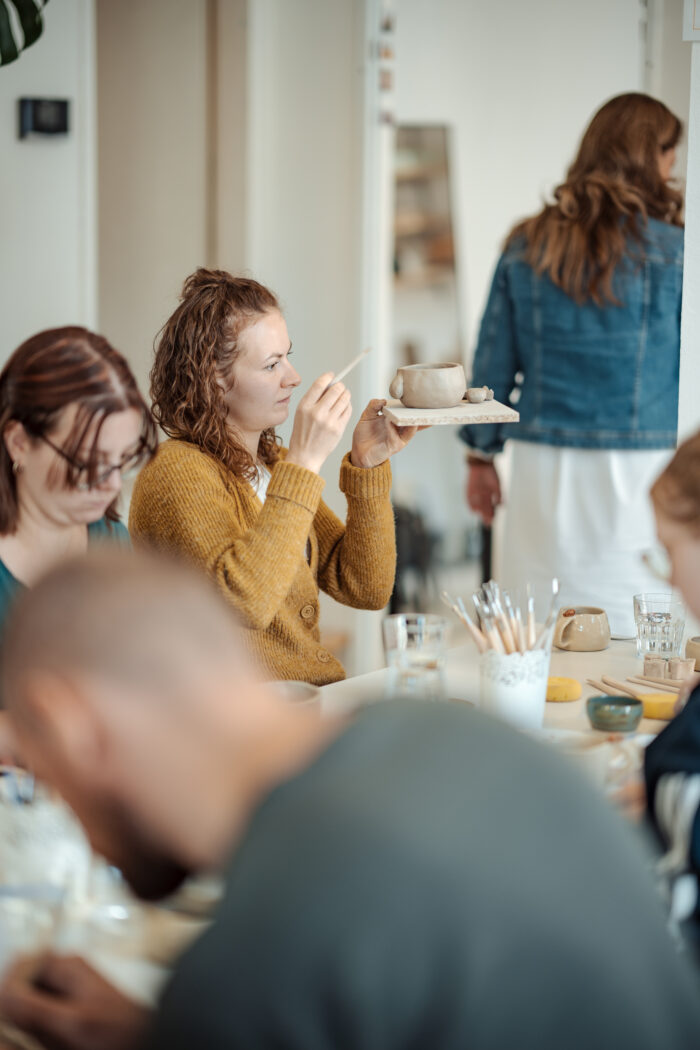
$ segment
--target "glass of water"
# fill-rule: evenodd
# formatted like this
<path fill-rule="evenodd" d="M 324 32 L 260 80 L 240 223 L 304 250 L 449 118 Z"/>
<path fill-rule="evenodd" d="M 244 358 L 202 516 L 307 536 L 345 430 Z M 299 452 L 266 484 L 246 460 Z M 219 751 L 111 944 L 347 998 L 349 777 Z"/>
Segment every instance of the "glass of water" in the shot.
<path fill-rule="evenodd" d="M 671 593 L 642 593 L 634 596 L 634 617 L 636 629 L 637 649 L 638 656 L 642 657 L 647 654 L 654 654 L 667 659 L 680 656 L 685 623 L 685 613 L 683 603 Z"/>
<path fill-rule="evenodd" d="M 383 621 L 384 648 L 388 667 L 385 694 L 387 698 L 406 698 L 439 700 L 445 698 L 445 672 L 447 620 L 440 616 L 416 613 L 391 615 Z"/>

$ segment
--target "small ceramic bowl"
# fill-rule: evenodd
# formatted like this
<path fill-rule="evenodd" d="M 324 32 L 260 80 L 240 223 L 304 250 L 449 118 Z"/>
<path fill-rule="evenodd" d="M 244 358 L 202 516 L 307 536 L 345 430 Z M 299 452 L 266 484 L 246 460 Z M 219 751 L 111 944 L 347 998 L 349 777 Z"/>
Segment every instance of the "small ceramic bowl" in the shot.
<path fill-rule="evenodd" d="M 586 702 L 586 708 L 589 721 L 594 729 L 614 733 L 630 733 L 636 730 L 642 718 L 643 712 L 643 704 L 641 700 L 626 696 L 618 696 L 601 695 L 590 697 Z"/>

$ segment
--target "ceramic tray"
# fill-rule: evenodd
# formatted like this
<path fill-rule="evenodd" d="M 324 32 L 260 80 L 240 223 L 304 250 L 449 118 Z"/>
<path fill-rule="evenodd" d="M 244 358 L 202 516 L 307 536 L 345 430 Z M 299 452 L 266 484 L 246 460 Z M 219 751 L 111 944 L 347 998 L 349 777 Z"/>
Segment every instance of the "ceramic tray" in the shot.
<path fill-rule="evenodd" d="M 390 420 L 400 426 L 425 425 L 455 425 L 512 422 L 519 422 L 519 413 L 495 400 L 474 404 L 464 401 L 458 405 L 450 408 L 430 409 L 417 409 L 407 408 L 398 400 L 390 399 L 382 410 L 383 414 Z"/>

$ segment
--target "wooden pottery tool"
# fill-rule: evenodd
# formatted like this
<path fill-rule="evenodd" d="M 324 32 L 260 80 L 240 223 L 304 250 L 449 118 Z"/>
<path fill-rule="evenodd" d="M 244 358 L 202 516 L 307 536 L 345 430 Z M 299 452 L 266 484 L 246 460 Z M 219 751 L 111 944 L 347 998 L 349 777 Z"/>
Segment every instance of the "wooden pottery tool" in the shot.
<path fill-rule="evenodd" d="M 620 693 L 627 694 L 642 701 L 644 708 L 644 717 L 653 719 L 670 720 L 674 714 L 678 696 L 676 692 L 645 692 L 605 675 L 601 677 L 604 684 L 616 690 Z"/>
<path fill-rule="evenodd" d="M 670 679 L 658 679 L 650 677 L 640 676 L 628 676 L 626 680 L 635 684 L 649 686 L 663 685 L 664 689 L 671 692 L 679 692 L 683 682 Z"/>
<path fill-rule="evenodd" d="M 346 377 L 353 368 L 369 353 L 371 348 L 367 348 L 359 354 L 344 368 L 338 373 L 334 377 L 325 389 L 327 390 L 328 388 Z"/>

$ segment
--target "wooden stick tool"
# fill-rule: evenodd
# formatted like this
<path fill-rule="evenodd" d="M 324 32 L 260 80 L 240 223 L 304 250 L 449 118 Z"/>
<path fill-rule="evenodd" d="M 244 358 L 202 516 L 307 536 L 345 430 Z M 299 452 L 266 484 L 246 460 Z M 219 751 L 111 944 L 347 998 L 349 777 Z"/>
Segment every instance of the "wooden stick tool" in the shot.
<path fill-rule="evenodd" d="M 331 386 L 343 379 L 347 376 L 352 369 L 369 353 L 371 348 L 366 348 L 351 361 L 348 365 L 335 375 L 325 389 L 327 390 Z"/>

